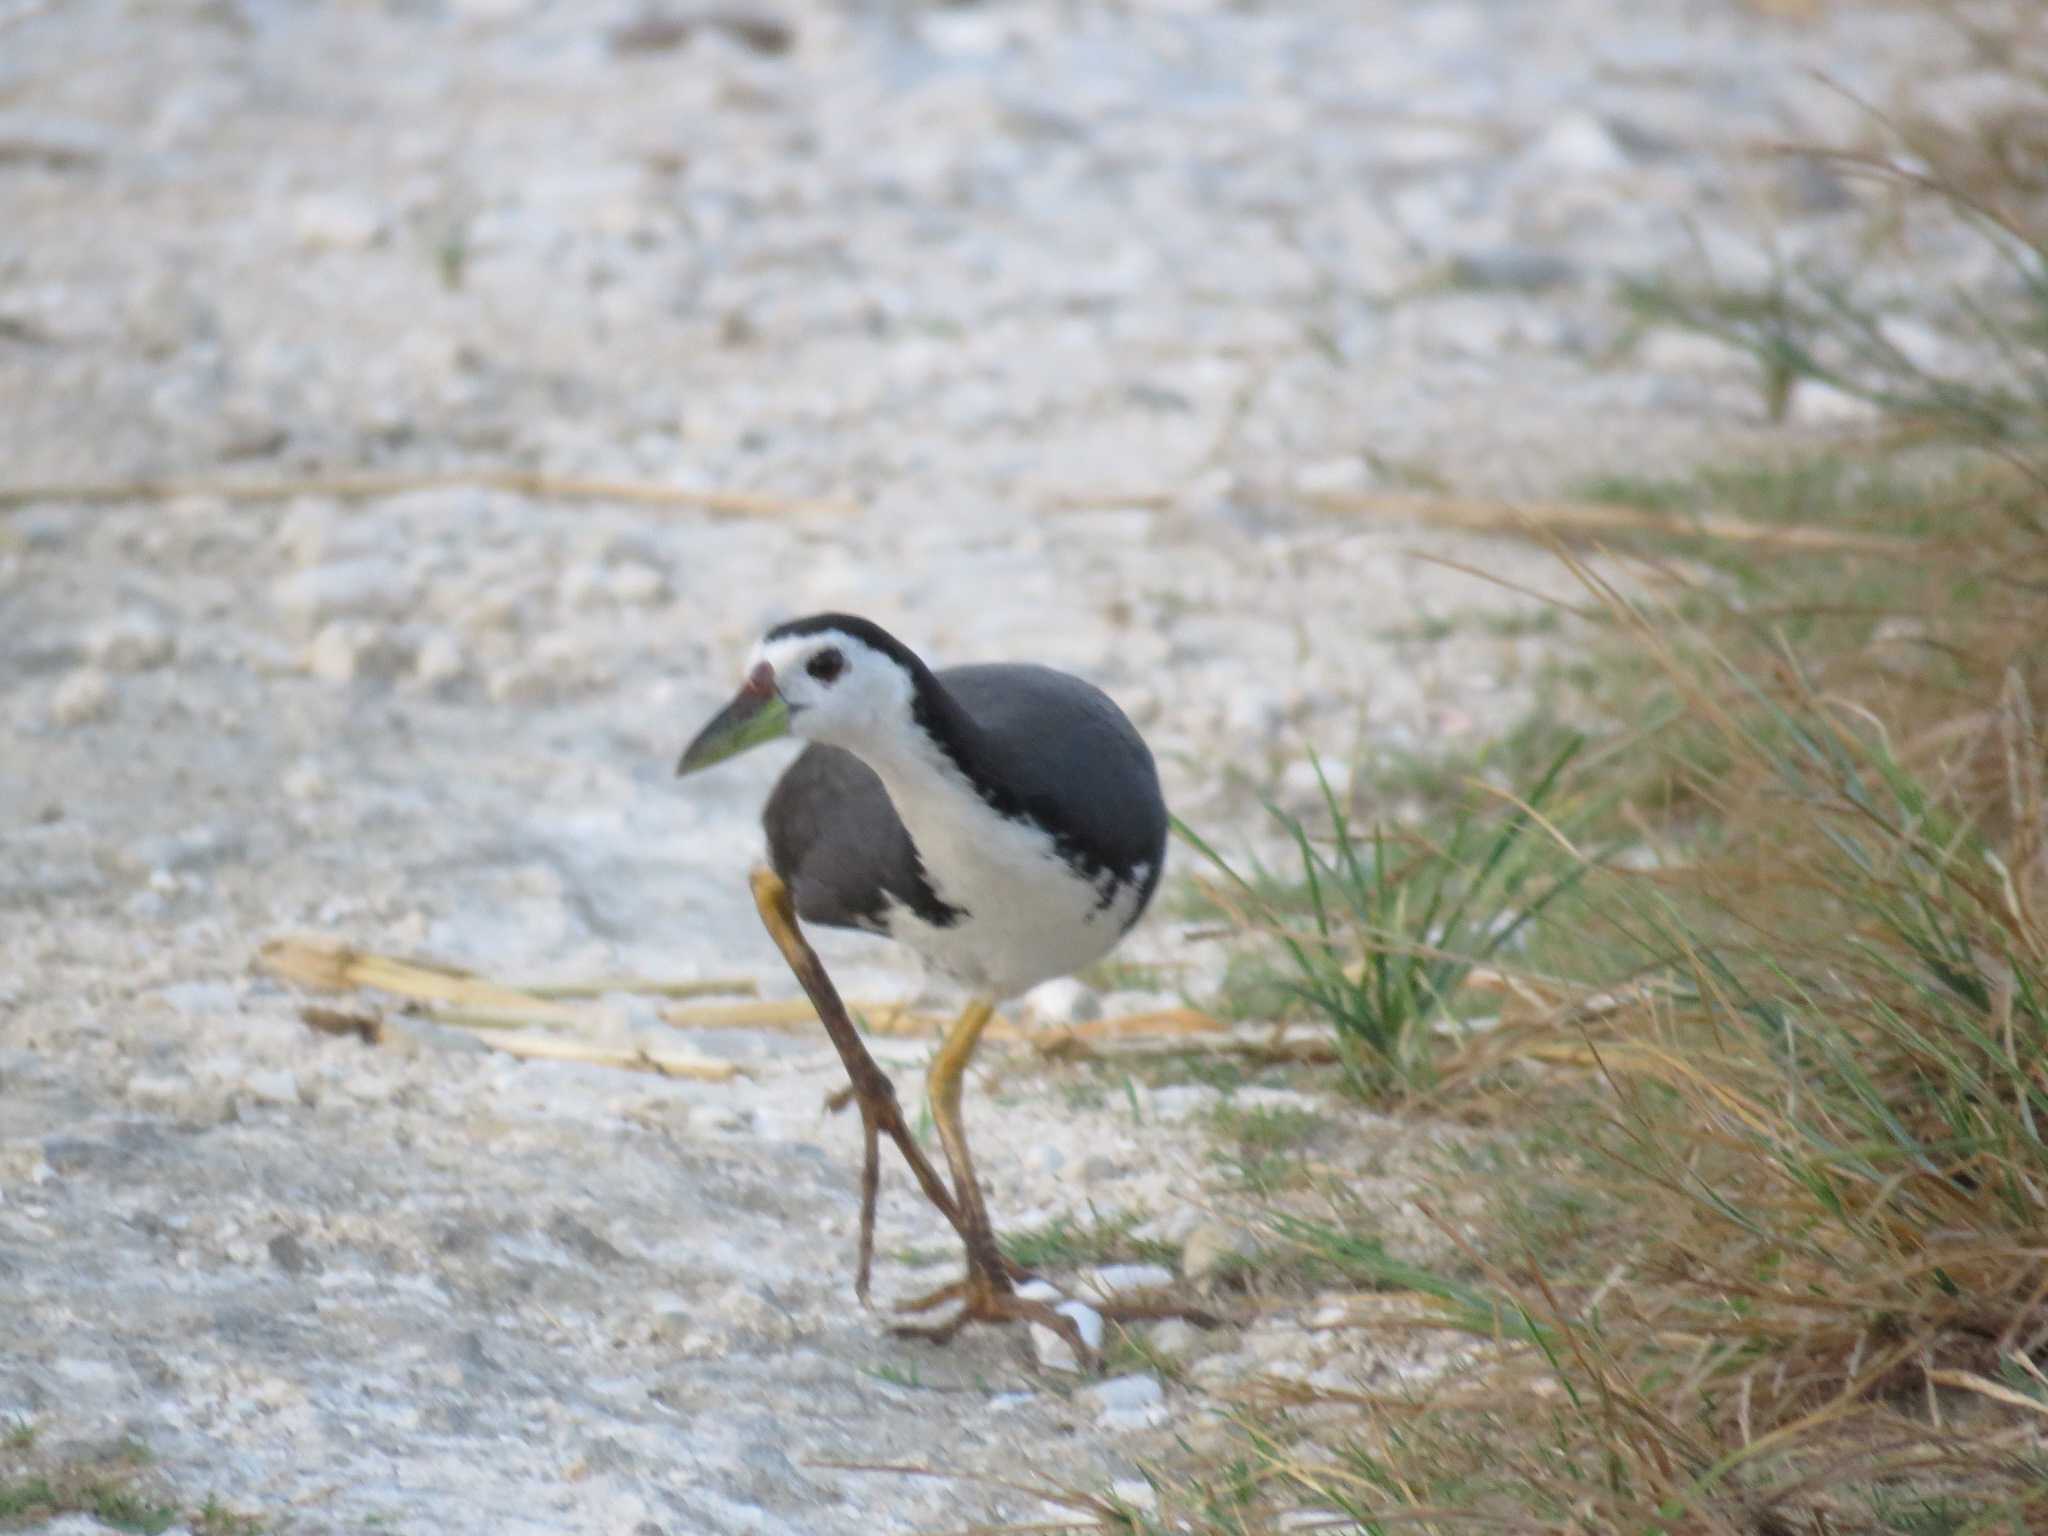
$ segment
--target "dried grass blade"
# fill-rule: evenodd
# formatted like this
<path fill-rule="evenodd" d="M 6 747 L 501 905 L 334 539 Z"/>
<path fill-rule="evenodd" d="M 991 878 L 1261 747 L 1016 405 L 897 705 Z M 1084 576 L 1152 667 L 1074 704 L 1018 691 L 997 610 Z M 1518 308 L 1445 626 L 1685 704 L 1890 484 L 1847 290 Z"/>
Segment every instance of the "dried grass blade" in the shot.
<path fill-rule="evenodd" d="M 2048 1403 L 1974 1373 L 1957 1369 L 1933 1369 L 1926 1372 L 1926 1379 L 1932 1384 L 1971 1392 L 2006 1405 L 2048 1417 Z"/>
<path fill-rule="evenodd" d="M 784 497 L 765 493 L 692 488 L 664 483 L 561 476 L 516 469 L 481 468 L 440 471 L 253 477 L 229 476 L 167 476 L 118 481 L 55 482 L 0 486 L 0 511 L 36 503 L 90 504 L 173 500 L 194 495 L 232 501 L 280 501 L 308 495 L 343 500 L 374 500 L 426 490 L 467 489 L 498 491 L 544 501 L 604 501 L 663 507 L 691 508 L 732 517 L 847 516 L 859 510 L 853 503 L 834 499 Z"/>
<path fill-rule="evenodd" d="M 258 952 L 257 966 L 282 980 L 316 991 L 344 991 L 367 988 L 468 1012 L 520 1017 L 524 1022 L 573 1025 L 584 1022 L 584 1015 L 572 1008 L 526 991 L 496 983 L 461 968 L 430 961 L 402 959 L 357 948 L 337 939 L 318 936 L 286 936 L 267 941 Z"/>
<path fill-rule="evenodd" d="M 487 1034 L 479 1036 L 491 1049 L 523 1059 L 581 1063 L 699 1081 L 723 1082 L 743 1074 L 735 1063 L 669 1051 L 652 1051 L 629 1046 L 611 1046 L 550 1035 L 522 1035 L 500 1036 Z"/>

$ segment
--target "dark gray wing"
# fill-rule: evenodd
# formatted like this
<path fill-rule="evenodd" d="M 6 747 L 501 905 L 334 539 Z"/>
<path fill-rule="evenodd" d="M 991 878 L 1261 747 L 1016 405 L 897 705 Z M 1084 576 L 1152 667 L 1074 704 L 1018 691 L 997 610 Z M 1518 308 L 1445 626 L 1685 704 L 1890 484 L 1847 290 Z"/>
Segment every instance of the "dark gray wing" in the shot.
<path fill-rule="evenodd" d="M 850 753 L 830 745 L 812 744 L 778 780 L 762 814 L 772 867 L 791 889 L 800 919 L 817 924 L 887 932 L 883 919 L 892 897 L 938 927 L 957 921 L 961 913 L 940 900 L 926 880 L 913 843 L 875 773 Z"/>
<path fill-rule="evenodd" d="M 1051 833 L 1065 856 L 1103 884 L 1105 906 L 1116 885 L 1142 880 L 1140 911 L 1156 885 L 1164 857 L 1169 821 L 1153 757 L 1132 723 L 1106 694 L 1080 678 L 1034 664 L 999 664 L 949 668 L 935 674 L 975 728 L 960 748 L 966 770 L 1000 813 L 1028 817 Z"/>

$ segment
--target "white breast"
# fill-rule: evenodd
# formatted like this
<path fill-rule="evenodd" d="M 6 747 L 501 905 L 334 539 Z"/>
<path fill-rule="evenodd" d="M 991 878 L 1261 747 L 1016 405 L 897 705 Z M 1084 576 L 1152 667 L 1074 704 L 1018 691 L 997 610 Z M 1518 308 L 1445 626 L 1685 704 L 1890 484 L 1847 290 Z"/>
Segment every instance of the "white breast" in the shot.
<path fill-rule="evenodd" d="M 1058 856 L 1052 837 L 1028 821 L 1003 819 L 985 803 L 953 765 L 926 742 L 920 750 L 873 763 L 924 862 L 926 876 L 941 901 L 968 914 L 950 926 L 936 927 L 898 903 L 886 917 L 890 935 L 966 986 L 997 999 L 1009 998 L 1040 982 L 1081 969 L 1110 952 L 1134 918 L 1149 872 L 1139 869 L 1136 879 L 1111 884 L 1108 874 L 1090 882 Z"/>

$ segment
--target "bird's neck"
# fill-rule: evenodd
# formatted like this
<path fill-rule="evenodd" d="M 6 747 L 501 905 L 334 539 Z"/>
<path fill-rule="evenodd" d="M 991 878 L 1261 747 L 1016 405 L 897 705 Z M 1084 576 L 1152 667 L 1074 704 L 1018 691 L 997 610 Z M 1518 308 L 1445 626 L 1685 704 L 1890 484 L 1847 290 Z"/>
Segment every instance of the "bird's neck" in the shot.
<path fill-rule="evenodd" d="M 908 720 L 853 747 L 882 780 L 894 806 L 931 872 L 936 875 L 956 858 L 969 856 L 976 843 L 973 827 L 1001 797 L 999 787 L 991 781 L 980 730 L 935 677 L 919 678 Z"/>

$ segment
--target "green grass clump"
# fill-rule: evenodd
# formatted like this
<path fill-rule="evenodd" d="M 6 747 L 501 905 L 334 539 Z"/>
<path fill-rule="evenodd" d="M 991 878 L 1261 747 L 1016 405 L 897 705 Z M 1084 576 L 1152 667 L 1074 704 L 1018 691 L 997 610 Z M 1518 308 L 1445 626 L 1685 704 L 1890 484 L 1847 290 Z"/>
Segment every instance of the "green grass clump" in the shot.
<path fill-rule="evenodd" d="M 1179 1250 L 1170 1242 L 1133 1236 L 1135 1230 L 1146 1218 L 1142 1210 L 1104 1214 L 1091 1211 L 1086 1221 L 1062 1215 L 1041 1227 L 1010 1230 L 999 1235 L 999 1246 L 1007 1258 L 1029 1270 L 1068 1270 L 1091 1265 L 1146 1262 L 1178 1266 Z"/>
<path fill-rule="evenodd" d="M 1333 1131 L 1333 1122 L 1313 1111 L 1290 1105 L 1241 1107 L 1226 1100 L 1211 1110 L 1208 1124 L 1215 1141 L 1215 1156 L 1237 1188 L 1258 1194 L 1274 1194 L 1284 1189 L 1301 1187 L 1312 1181 L 1307 1153 Z"/>
<path fill-rule="evenodd" d="M 1792 272 L 1762 295 L 1647 285 L 1629 296 L 1642 315 L 1717 333 L 1755 354 L 1777 405 L 1818 382 L 1873 402 L 1891 443 L 1872 449 L 1583 488 L 1671 518 L 1672 536 L 1629 534 L 1643 561 L 1568 562 L 1586 586 L 1569 667 L 1588 750 L 1460 839 L 1432 805 L 1417 827 L 1367 825 L 1332 798 L 1314 822 L 1282 816 L 1299 872 L 1223 876 L 1249 954 L 1347 1043 L 1337 1076 L 1385 1098 L 1433 1141 L 1447 1116 L 1484 1132 L 1445 1140 L 1415 1205 L 1442 1240 L 1418 1256 L 1380 1213 L 1321 1184 L 1322 1210 L 1239 1148 L 1244 1190 L 1269 1200 L 1261 1265 L 1295 1265 L 1306 1287 L 1373 1290 L 1374 1345 L 1439 1334 L 1438 1374 L 1347 1390 L 1280 1382 L 1237 1402 L 1234 1424 L 1158 1475 L 1158 1508 L 1125 1517 L 1128 1530 L 1238 1536 L 1287 1529 L 1687 1536 L 1985 1536 L 2048 1531 L 2048 178 L 1965 132 L 1940 138 L 1904 119 L 1891 125 L 1918 159 L 1859 164 L 1993 240 L 2007 264 L 1990 292 L 1950 298 L 1935 323 L 1979 344 L 1986 366 L 1944 371 L 1895 339 L 1896 308 L 1832 277 Z M 2048 11 L 2019 44 L 1987 46 L 1985 60 L 2048 88 Z M 1701 515 L 1856 536 L 1715 543 Z M 1511 984 L 1484 999 L 1495 1026 L 1450 1048 L 1480 966 Z M 1519 924 L 1512 956 L 1485 947 L 1504 917 Z"/>
<path fill-rule="evenodd" d="M 1363 1286 L 1406 1299 L 1408 1324 L 1462 1336 L 1465 1362 L 1430 1388 L 1384 1395 L 1297 1390 L 1244 1415 L 1237 1429 L 1252 1477 L 1168 1484 L 1161 1529 L 1246 1533 L 1322 1510 L 1342 1529 L 1376 1529 L 1393 1515 L 1441 1528 L 1690 1533 L 2036 1531 L 2048 1520 L 2048 847 L 2048 539 L 1965 486 L 1932 489 L 1955 536 L 1867 578 L 1887 614 L 1912 618 L 1929 658 L 1903 670 L 1885 650 L 1883 617 L 1814 631 L 1796 648 L 1740 599 L 1655 608 L 1580 568 L 1609 617 L 1599 653 L 1617 740 L 1649 742 L 1688 795 L 1625 805 L 1653 861 L 1581 862 L 1568 901 L 1531 918 L 1522 1002 L 1419 1103 L 1487 1121 L 1490 1139 L 1448 1155 L 1430 1207 L 1457 1251 L 1419 1266 L 1386 1244 L 1366 1209 L 1309 1220 L 1275 1209 L 1266 1223 L 1312 1287 Z M 1376 934 L 1419 931 L 1329 893 L 1380 850 L 1334 815 L 1329 843 L 1300 842 L 1324 894 L 1254 908 L 1274 962 L 1320 977 L 1320 911 L 1344 910 Z M 1348 1031 L 1365 970 L 1304 998 Z M 1795 598 L 1840 567 L 1783 564 L 1774 591 Z M 1611 743 L 1588 759 L 1631 797 L 1641 782 Z M 1461 972 L 1406 995 L 1448 1013 Z M 1469 883 L 1493 868 L 1491 839 L 1461 866 Z M 1451 1220 L 1452 1200 L 1470 1191 L 1483 1217 Z M 1979 587 L 1997 602 L 1953 601 Z"/>
<path fill-rule="evenodd" d="M 258 1519 L 236 1512 L 211 1495 L 198 1509 L 189 1509 L 149 1470 L 152 1458 L 147 1447 L 132 1439 L 99 1446 L 44 1447 L 36 1424 L 19 1418 L 7 1427 L 0 1449 L 0 1530 L 34 1530 L 67 1515 L 87 1515 L 107 1528 L 153 1536 L 180 1524 L 200 1536 L 258 1536 L 270 1527 Z"/>
<path fill-rule="evenodd" d="M 1528 925 L 1578 884 L 1587 868 L 1560 855 L 1554 818 L 1559 781 L 1578 748 L 1574 741 L 1559 752 L 1529 789 L 1492 814 L 1469 804 L 1450 817 L 1438 834 L 1381 824 L 1361 832 L 1318 768 L 1328 826 L 1317 828 L 1269 801 L 1266 806 L 1294 846 L 1299 868 L 1281 879 L 1265 872 L 1241 873 L 1197 834 L 1182 825 L 1179 833 L 1223 875 L 1226 885 L 1210 888 L 1214 899 L 1248 931 L 1269 939 L 1283 959 L 1277 991 L 1333 1024 L 1345 1076 L 1355 1091 L 1374 1096 L 1430 1083 L 1446 1032 L 1455 1034 L 1455 999 L 1474 970 L 1513 946 Z"/>

